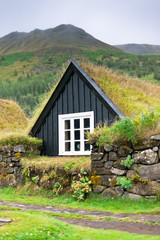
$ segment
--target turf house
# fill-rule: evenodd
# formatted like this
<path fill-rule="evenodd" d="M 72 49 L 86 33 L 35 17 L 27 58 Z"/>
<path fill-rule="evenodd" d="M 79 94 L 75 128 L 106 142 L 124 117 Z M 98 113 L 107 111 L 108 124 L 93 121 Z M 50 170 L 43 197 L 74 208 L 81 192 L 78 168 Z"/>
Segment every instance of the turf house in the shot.
<path fill-rule="evenodd" d="M 32 128 L 29 134 L 35 137 L 43 139 L 44 147 L 44 155 L 52 156 L 65 155 L 89 155 L 91 152 L 91 147 L 87 140 L 86 133 L 87 131 L 92 132 L 98 123 L 106 122 L 110 124 L 123 115 L 119 110 L 80 66 L 73 60 L 70 64 L 46 105 Z"/>

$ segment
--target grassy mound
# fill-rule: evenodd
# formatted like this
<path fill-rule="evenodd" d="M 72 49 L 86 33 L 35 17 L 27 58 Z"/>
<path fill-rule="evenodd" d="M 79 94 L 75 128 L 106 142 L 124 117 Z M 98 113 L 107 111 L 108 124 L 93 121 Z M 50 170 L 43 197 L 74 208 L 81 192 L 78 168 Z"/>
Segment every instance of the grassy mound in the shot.
<path fill-rule="evenodd" d="M 16 102 L 7 100 L 0 99 L 0 131 L 16 131 L 25 129 L 27 125 L 28 121 L 28 120 L 22 110 L 18 105 Z"/>

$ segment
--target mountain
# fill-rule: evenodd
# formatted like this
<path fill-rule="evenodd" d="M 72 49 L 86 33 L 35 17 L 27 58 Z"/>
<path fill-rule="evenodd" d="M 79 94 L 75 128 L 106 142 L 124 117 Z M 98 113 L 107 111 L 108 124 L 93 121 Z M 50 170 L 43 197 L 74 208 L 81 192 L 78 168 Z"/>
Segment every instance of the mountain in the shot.
<path fill-rule="evenodd" d="M 156 45 L 142 44 L 126 44 L 122 45 L 116 45 L 114 46 L 126 52 L 140 55 L 160 55 L 160 45 Z"/>
<path fill-rule="evenodd" d="M 87 47 L 90 49 L 103 49 L 118 50 L 118 49 L 99 40 L 98 40 L 86 32 L 82 29 L 69 24 L 67 25 L 63 24 L 54 28 L 43 30 L 35 29 L 35 30 L 28 33 L 22 32 L 13 32 L 1 38 L 0 39 L 0 54 L 6 54 L 25 51 L 36 51 L 42 49 L 50 48 L 54 48 L 60 46 L 65 46 L 70 47 L 68 46 L 83 47 Z"/>

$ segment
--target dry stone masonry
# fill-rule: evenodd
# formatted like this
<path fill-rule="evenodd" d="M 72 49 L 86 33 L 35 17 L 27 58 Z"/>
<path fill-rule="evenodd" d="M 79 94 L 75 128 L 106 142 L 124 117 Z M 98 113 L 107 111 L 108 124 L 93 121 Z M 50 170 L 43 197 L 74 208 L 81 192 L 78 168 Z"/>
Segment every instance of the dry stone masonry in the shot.
<path fill-rule="evenodd" d="M 93 146 L 93 150 L 91 156 L 91 170 L 92 174 L 91 178 L 93 186 L 93 191 L 97 193 L 102 193 L 103 196 L 110 197 L 116 197 L 120 196 L 134 198 L 132 199 L 137 199 L 143 196 L 147 198 L 153 198 L 160 194 L 160 134 L 153 136 L 149 140 L 144 140 L 134 145 L 129 143 L 122 145 L 110 145 L 105 143 L 103 147 L 100 151 L 94 143 Z M 128 180 L 131 180 L 132 186 L 131 188 L 127 189 L 117 184 L 117 179 L 121 178 L 123 177 Z M 134 162 L 130 167 L 126 167 L 120 163 L 125 160 L 129 154 L 134 161 Z"/>

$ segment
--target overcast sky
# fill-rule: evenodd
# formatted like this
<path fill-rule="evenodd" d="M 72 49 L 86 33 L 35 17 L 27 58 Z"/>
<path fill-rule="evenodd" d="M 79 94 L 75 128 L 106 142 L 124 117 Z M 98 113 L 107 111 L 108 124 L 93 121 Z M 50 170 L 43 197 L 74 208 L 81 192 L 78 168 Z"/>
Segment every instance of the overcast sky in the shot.
<path fill-rule="evenodd" d="M 160 0 L 0 0 L 0 37 L 14 31 L 27 32 L 34 30 L 35 28 L 42 29 L 53 28 L 61 24 L 72 24 L 81 28 L 98 39 L 112 45 L 116 44 L 135 43 L 141 43 L 156 44 L 160 45 Z"/>

